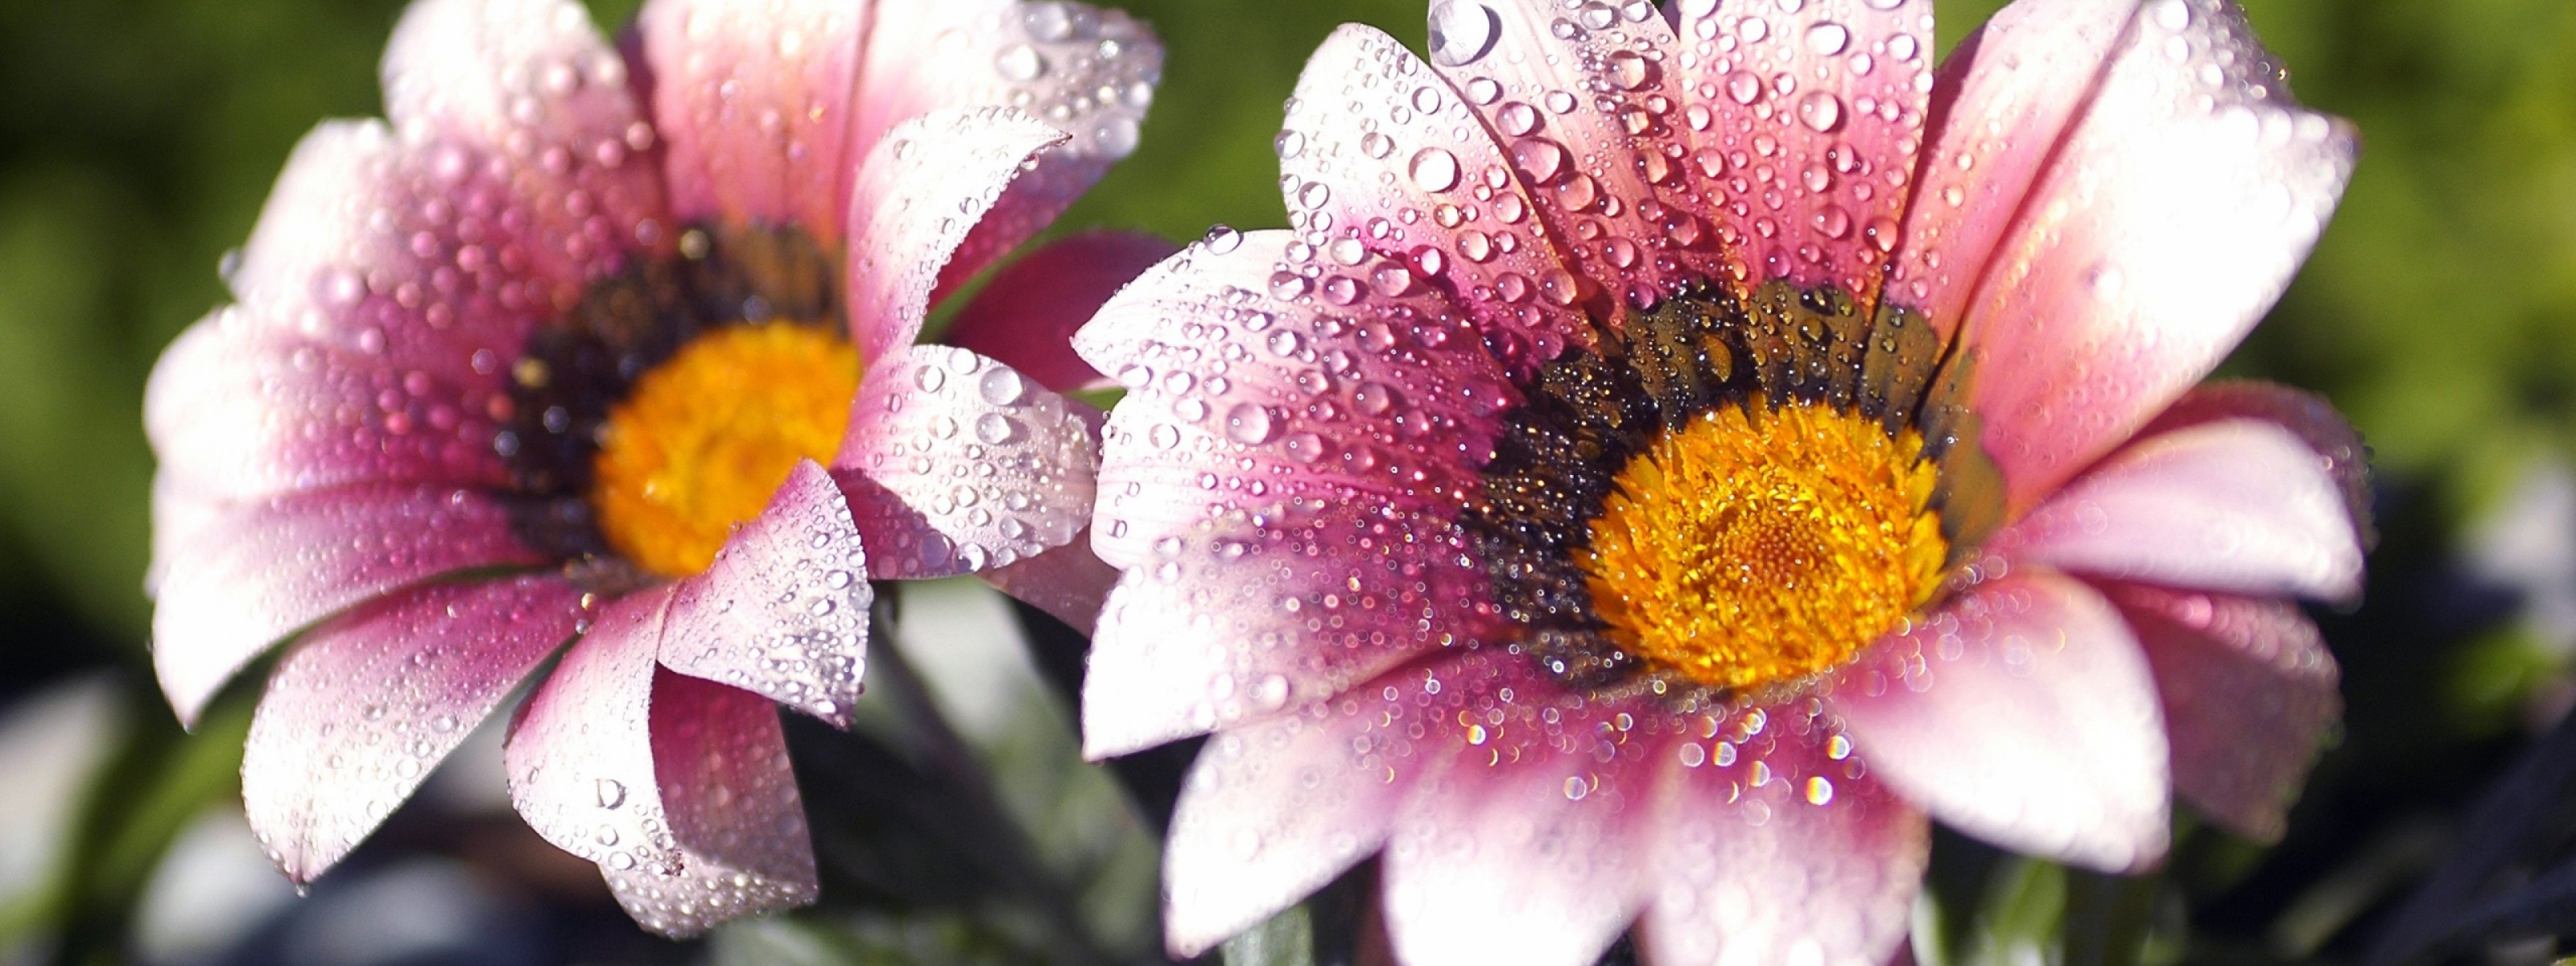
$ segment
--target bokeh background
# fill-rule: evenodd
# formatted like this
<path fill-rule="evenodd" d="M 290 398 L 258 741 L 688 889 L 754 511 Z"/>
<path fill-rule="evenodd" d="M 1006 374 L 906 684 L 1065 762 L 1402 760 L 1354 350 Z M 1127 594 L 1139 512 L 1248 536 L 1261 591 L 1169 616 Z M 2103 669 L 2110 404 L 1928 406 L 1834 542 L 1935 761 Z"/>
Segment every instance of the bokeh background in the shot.
<path fill-rule="evenodd" d="M 181 733 L 149 680 L 143 595 L 150 462 L 138 406 L 152 360 L 178 330 L 225 299 L 215 267 L 244 238 L 290 146 L 320 118 L 377 114 L 376 60 L 400 0 L 0 0 L 0 963 L 974 962 L 1146 960 L 1153 955 L 1155 774 L 1079 765 L 1062 690 L 1063 656 L 1027 646 L 1047 633 L 977 586 L 951 583 L 906 591 L 903 652 L 990 781 L 995 814 L 1025 846 L 1017 858 L 977 854 L 980 826 L 939 830 L 936 805 L 885 791 L 926 772 L 900 722 L 878 721 L 858 739 L 797 739 L 828 871 L 824 908 L 683 945 L 644 939 L 619 917 L 585 864 L 555 856 L 506 814 L 494 741 L 471 746 L 359 856 L 300 901 L 261 859 L 238 815 L 236 772 L 250 689 L 238 687 L 194 736 Z M 2344 665 L 2350 714 L 2282 842 L 2266 848 L 2183 823 L 2175 858 L 2160 875 L 2122 880 L 2069 872 L 1942 837 L 1918 960 L 1931 963 L 2363 961 L 2400 902 L 2437 866 L 2483 850 L 2510 857 L 2450 877 L 2516 922 L 2453 948 L 2473 960 L 2546 962 L 2566 903 L 2515 902 L 2568 844 L 2565 788 L 2544 741 L 2576 696 L 2576 4 L 2561 0 L 2243 0 L 2305 102 L 2357 121 L 2368 146 L 2341 211 L 2289 295 L 2226 369 L 2322 391 L 2357 423 L 2374 448 L 2381 533 L 2365 604 L 2320 616 Z M 1424 5 L 1416 0 L 1130 0 L 1166 39 L 1169 66 L 1141 144 L 1061 225 L 1138 228 L 1185 240 L 1217 224 L 1281 224 L 1270 139 L 1304 56 L 1339 21 L 1369 21 L 1420 47 Z M 1348 956 L 1353 883 L 1226 952 L 1235 963 Z M 1944 50 L 2000 3 L 1937 0 Z M 623 25 L 634 0 L 593 0 L 600 24 Z"/>

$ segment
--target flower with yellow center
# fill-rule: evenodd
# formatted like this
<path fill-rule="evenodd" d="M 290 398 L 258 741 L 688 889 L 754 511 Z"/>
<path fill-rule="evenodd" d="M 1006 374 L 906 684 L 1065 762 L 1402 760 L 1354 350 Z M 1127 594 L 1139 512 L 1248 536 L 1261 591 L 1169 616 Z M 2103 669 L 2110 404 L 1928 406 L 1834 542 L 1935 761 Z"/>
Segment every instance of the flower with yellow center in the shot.
<path fill-rule="evenodd" d="M 1431 5 L 1427 59 L 1371 27 L 1343 27 L 1309 61 L 1276 140 L 1288 230 L 1217 233 L 1124 289 L 1077 338 L 1078 350 L 1129 388 L 1106 426 L 1093 546 L 1123 572 L 1098 625 L 1085 676 L 1085 752 L 1101 758 L 1211 732 L 1181 796 L 1165 855 L 1166 935 L 1176 955 L 1200 954 L 1373 855 L 1393 952 L 1407 963 L 1590 963 L 1631 926 L 1639 960 L 1655 964 L 1883 964 L 1902 941 L 1924 867 L 1929 816 L 2004 847 L 2115 872 L 2154 863 L 2166 847 L 2174 797 L 2242 834 L 2273 835 L 2336 708 L 2332 661 L 2291 597 L 2344 598 L 2359 588 L 2358 441 L 2322 404 L 2276 387 L 2193 387 L 2258 318 L 2317 236 L 2353 161 L 2351 129 L 2302 108 L 2229 0 L 2017 0 L 1936 70 L 1929 0 L 1626 3 L 1444 0 Z"/>
<path fill-rule="evenodd" d="M 918 344 L 930 305 L 1034 235 L 1135 144 L 1162 57 L 1151 31 L 1123 14 L 1075 3 L 647 0 L 617 45 L 571 0 L 411 0 L 382 60 L 386 120 L 324 122 L 298 146 L 226 281 L 236 301 L 180 335 L 155 367 L 144 408 L 156 457 L 153 660 L 177 716 L 193 723 L 233 675 L 282 642 L 243 750 L 243 799 L 250 825 L 287 875 L 308 882 L 347 855 L 485 718 L 522 693 L 503 751 L 512 802 L 540 837 L 599 866 L 608 888 L 644 928 L 676 937 L 814 899 L 817 873 L 777 708 L 847 726 L 861 693 L 876 582 L 990 572 L 1077 620 L 1081 589 L 1046 594 L 1049 565 L 1087 524 L 1095 446 L 1083 409 L 1052 392 L 1095 377 L 1064 357 L 1063 332 L 1150 258 L 1080 237 L 997 271 L 1001 282 L 959 309 L 952 345 Z M 1033 285 L 1020 265 L 1053 267 Z"/>

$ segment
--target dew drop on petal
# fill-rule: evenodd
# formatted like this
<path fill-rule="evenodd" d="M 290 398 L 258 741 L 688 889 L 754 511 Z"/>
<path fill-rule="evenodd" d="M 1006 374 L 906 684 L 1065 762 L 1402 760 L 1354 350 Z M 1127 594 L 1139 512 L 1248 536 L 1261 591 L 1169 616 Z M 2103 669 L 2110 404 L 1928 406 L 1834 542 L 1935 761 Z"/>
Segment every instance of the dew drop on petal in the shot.
<path fill-rule="evenodd" d="M 1456 186 L 1461 174 L 1459 163 L 1452 153 L 1442 148 L 1430 147 L 1415 154 L 1409 166 L 1409 173 L 1419 187 L 1432 192 L 1445 192 Z"/>
<path fill-rule="evenodd" d="M 1849 30 L 1840 24 L 1830 21 L 1823 21 L 1810 26 L 1805 34 L 1809 51 L 1821 56 L 1832 56 L 1840 54 L 1848 47 L 1850 36 Z"/>
<path fill-rule="evenodd" d="M 1499 37 L 1501 26 L 1499 14 L 1482 3 L 1471 0 L 1441 0 L 1431 8 L 1429 16 L 1429 35 L 1433 61 L 1441 66 L 1456 67 L 1474 63 L 1491 51 Z"/>
<path fill-rule="evenodd" d="M 1229 438 L 1246 445 L 1255 445 L 1267 442 L 1277 435 L 1277 426 L 1266 407 L 1247 402 L 1234 404 L 1226 413 L 1226 433 Z"/>

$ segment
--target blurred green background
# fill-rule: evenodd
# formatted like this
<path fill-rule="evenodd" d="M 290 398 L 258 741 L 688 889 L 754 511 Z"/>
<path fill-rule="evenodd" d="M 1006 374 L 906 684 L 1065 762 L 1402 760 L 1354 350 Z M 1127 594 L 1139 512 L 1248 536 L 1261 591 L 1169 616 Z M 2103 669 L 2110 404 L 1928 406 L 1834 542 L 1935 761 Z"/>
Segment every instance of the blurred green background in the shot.
<path fill-rule="evenodd" d="M 2526 736 L 2565 712 L 2576 627 L 2557 609 L 2576 594 L 2576 518 L 2566 467 L 2576 455 L 2576 5 L 2563 0 L 2245 0 L 2304 102 L 2358 121 L 2367 149 L 2339 215 L 2283 305 L 2227 366 L 2232 374 L 2280 379 L 2326 393 L 2358 424 L 2376 451 L 2383 531 L 2368 602 L 2355 613 L 2322 615 L 2347 671 L 2350 723 L 2278 849 L 2189 834 L 2155 893 L 2151 958 L 2349 956 L 2360 923 L 2420 873 L 2461 808 Z M 0 963 L 18 938 L 64 927 L 113 934 L 165 847 L 203 805 L 227 800 L 245 706 L 238 699 L 193 740 L 181 736 L 149 685 L 142 594 L 151 459 L 139 430 L 139 395 L 153 359 L 174 333 L 225 299 L 214 266 L 244 238 L 290 146 L 320 118 L 377 114 L 376 61 L 399 0 L 0 0 L 0 639 L 0 717 L 66 681 L 94 681 L 118 721 L 62 841 L 17 895 L 0 879 Z M 1337 22 L 1369 21 L 1419 46 L 1423 4 L 1410 0 L 1138 0 L 1120 5 L 1152 21 L 1166 40 L 1169 65 L 1140 149 L 1062 222 L 1194 237 L 1212 223 L 1281 224 L 1270 139 L 1303 58 Z M 1963 948 L 2006 949 L 2015 929 L 2046 936 L 2109 884 L 1982 856 L 1945 838 L 1942 882 Z M 1938 0 L 1944 49 L 1999 5 L 1995 0 Z M 623 24 L 633 0 L 596 0 L 599 22 Z"/>

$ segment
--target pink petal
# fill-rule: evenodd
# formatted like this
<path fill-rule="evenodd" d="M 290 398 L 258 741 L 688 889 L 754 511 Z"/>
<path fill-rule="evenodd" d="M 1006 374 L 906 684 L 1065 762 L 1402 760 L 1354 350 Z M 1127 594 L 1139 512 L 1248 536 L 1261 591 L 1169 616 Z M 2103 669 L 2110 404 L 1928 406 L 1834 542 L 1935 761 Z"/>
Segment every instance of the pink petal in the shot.
<path fill-rule="evenodd" d="M 635 154 L 651 146 L 622 58 L 598 36 L 583 5 L 565 0 L 422 0 L 409 6 L 387 45 L 382 72 L 387 114 L 410 153 L 427 158 L 426 171 L 439 178 L 456 166 L 480 167 L 483 178 L 507 191 L 464 240 L 498 263 L 522 262 L 526 270 L 548 278 L 585 281 L 614 271 L 632 250 L 662 248 L 669 231 L 658 171 Z M 451 194 L 463 209 L 482 199 Z M 461 250 L 454 256 L 461 269 L 469 258 Z"/>
<path fill-rule="evenodd" d="M 2297 437 L 2274 423 L 2252 419 L 2229 419 L 2187 427 L 2137 441 L 2111 457 L 1986 543 L 1990 553 L 2093 575 L 2257 595 L 2297 595 L 2340 600 L 2358 596 L 2364 556 L 2342 491 L 2320 457 Z"/>
<path fill-rule="evenodd" d="M 323 874 L 377 827 L 524 678 L 576 632 L 583 594 L 556 577 L 524 577 L 491 583 L 434 585 L 381 598 L 313 630 L 280 663 L 260 701 L 243 754 L 243 796 L 250 823 L 288 875 L 301 884 Z"/>
<path fill-rule="evenodd" d="M 1332 695 L 1427 651 L 1469 643 L 1490 628 L 1489 581 L 1469 564 L 1474 552 L 1457 526 L 1438 516 L 1346 502 L 1265 521 L 1237 515 L 1159 540 L 1152 558 L 1129 568 L 1103 609 L 1093 643 L 1082 703 L 1085 756 L 1095 759 L 1126 753 L 1246 720 L 1271 716 Z"/>
<path fill-rule="evenodd" d="M 1096 465 L 1094 431 L 1079 405 L 1035 386 L 1014 370 L 961 348 L 917 345 L 877 361 L 863 378 L 835 471 L 868 549 L 870 571 L 883 580 L 954 576 L 1007 564 L 1070 543 L 1089 523 Z"/>
<path fill-rule="evenodd" d="M 1404 510 L 1454 510 L 1482 487 L 1476 468 L 1491 457 L 1501 411 L 1518 398 L 1472 328 L 1442 299 L 1400 273 L 1406 287 L 1399 295 L 1338 273 L 1316 282 L 1283 261 L 1291 238 L 1283 231 L 1212 238 L 1153 270 L 1113 298 L 1076 339 L 1076 350 L 1129 388 L 1105 429 L 1095 549 L 1110 563 L 1129 567 L 1146 558 L 1154 542 L 1230 511 L 1363 500 Z"/>
<path fill-rule="evenodd" d="M 281 497 L 229 510 L 221 520 L 205 524 L 189 547 L 176 555 L 160 586 L 154 614 L 153 653 L 160 682 L 182 722 L 191 723 L 216 692 L 244 664 L 296 629 L 382 594 L 436 576 L 474 568 L 538 565 L 545 562 L 518 542 L 504 506 L 481 494 L 444 488 L 385 485 L 346 488 Z"/>
<path fill-rule="evenodd" d="M 550 843 L 612 871 L 642 870 L 664 875 L 681 874 L 684 860 L 657 779 L 651 713 L 657 673 L 655 658 L 673 589 L 667 584 L 618 599 L 607 606 L 520 709 L 505 743 L 505 762 L 513 804 L 532 828 Z"/>
<path fill-rule="evenodd" d="M 1932 77 L 1932 3 L 1927 0 L 1820 0 L 1771 10 L 1749 4 L 1684 0 L 1678 29 L 1685 126 L 1696 133 L 1695 172 L 1714 181 L 1720 237 L 1754 283 L 1783 278 L 1800 287 L 1833 285 L 1867 303 L 1876 290 L 1917 165 Z"/>
<path fill-rule="evenodd" d="M 652 0 L 637 16 L 643 59 L 650 67 L 653 114 L 661 134 L 674 214 L 684 222 L 717 220 L 736 225 L 793 225 L 829 249 L 844 238 L 854 157 L 848 141 L 862 46 L 876 4 L 828 0 Z"/>
<path fill-rule="evenodd" d="M 2028 510 L 2098 455 L 2114 447 L 2210 370 L 2274 301 L 2318 234 L 2349 175 L 2356 145 L 2350 126 L 2295 107 L 2275 62 L 2256 44 L 2238 9 L 2223 0 L 2162 0 L 2142 7 L 2083 120 L 2077 123 L 2027 198 L 1968 308 L 1965 339 L 1979 355 L 1970 406 L 1985 417 L 1983 445 L 2004 473 L 2012 513 Z"/>
<path fill-rule="evenodd" d="M 1659 889 L 1640 924 L 1639 940 L 1649 960 L 1662 966 L 1727 963 L 1810 963 L 1828 966 L 1881 966 L 1903 939 L 1928 860 L 1929 828 L 1924 816 L 1868 773 L 1845 739 L 1814 726 L 1792 735 L 1800 716 L 1787 706 L 1765 709 L 1758 726 L 1744 714 L 1720 724 L 1711 739 L 1681 745 L 1670 760 L 1674 790 L 1654 850 Z"/>
<path fill-rule="evenodd" d="M 1116 161 L 1134 151 L 1145 112 L 1160 76 L 1163 49 L 1148 28 L 1122 12 L 1072 3 L 1016 3 L 1005 0 L 961 0 L 949 3 L 881 3 L 869 46 L 852 136 L 853 152 L 864 155 L 906 118 L 948 110 L 993 106 L 1013 106 L 1067 133 L 1070 139 L 1039 154 L 1034 169 L 1016 181 L 958 249 L 941 278 L 941 290 L 950 290 L 1044 228 Z"/>
<path fill-rule="evenodd" d="M 1933 91 L 1930 156 L 1905 217 L 1903 241 L 1895 256 L 1886 301 L 1923 312 L 1945 339 L 1959 330 L 1974 288 L 2034 183 L 2065 137 L 2069 123 L 2087 108 L 2110 52 L 2139 8 L 2138 0 L 2024 0 L 2005 7 L 1959 45 L 1941 65 Z"/>
<path fill-rule="evenodd" d="M 625 910 L 644 928 L 673 939 L 694 936 L 728 920 L 811 904 L 818 894 L 817 875 L 803 807 L 775 709 L 763 696 L 680 675 L 661 672 L 653 679 L 650 716 L 650 749 L 662 801 L 683 860 L 676 876 L 603 866 L 605 878 Z"/>
<path fill-rule="evenodd" d="M 1001 269 L 957 314 L 942 340 L 1002 362 L 1057 393 L 1115 386 L 1071 351 L 1072 336 L 1116 290 L 1179 249 L 1177 245 L 1152 234 L 1100 230 L 1069 236 L 1046 245 Z"/>
<path fill-rule="evenodd" d="M 2282 385 L 2250 381 L 2219 381 L 2196 385 L 2139 432 L 2139 438 L 2149 438 L 2178 429 L 2228 419 L 2255 419 L 2272 423 L 2300 438 L 2323 462 L 2345 500 L 2355 528 L 2366 545 L 2372 541 L 2371 494 L 2367 449 L 2357 431 L 2321 396 Z"/>
<path fill-rule="evenodd" d="M 1861 661 L 1836 675 L 1832 700 L 1863 756 L 1890 787 L 1947 823 L 2008 848 L 2111 871 L 2139 868 L 2159 860 L 2167 844 L 2168 751 L 2149 668 L 2127 626 L 2103 597 L 2070 578 L 2037 570 L 1986 581 L 1869 649 Z"/>
<path fill-rule="evenodd" d="M 1676 720 L 1649 711 L 1642 722 L 1615 705 L 1565 695 L 1524 656 L 1488 651 L 1446 664 L 1398 673 L 1427 698 L 1408 724 L 1425 730 L 1412 755 L 1441 762 L 1412 789 L 1387 845 L 1384 869 L 1385 909 L 1391 941 L 1401 961 L 1417 964 L 1514 962 L 1576 966 L 1593 962 L 1632 921 L 1653 888 L 1655 821 L 1665 812 L 1662 767 L 1676 737 L 1653 727 Z M 1617 727 L 1620 720 L 1642 725 L 1631 732 Z"/>
<path fill-rule="evenodd" d="M 1727 256 L 1705 221 L 1716 205 L 1693 187 L 1687 160 L 1691 138 L 1682 107 L 1684 76 L 1673 73 L 1671 28 L 1651 3 L 1606 5 L 1580 10 L 1543 0 L 1506 0 L 1494 3 L 1434 3 L 1430 25 L 1431 60 L 1497 140 L 1549 229 L 1566 245 L 1567 264 L 1591 282 L 1581 294 L 1542 279 L 1538 294 L 1565 306 L 1597 290 L 1609 305 L 1647 306 L 1691 282 L 1724 274 Z"/>
<path fill-rule="evenodd" d="M 1066 136 L 1011 108 L 987 108 L 973 111 L 946 111 L 905 122 L 865 155 L 852 190 L 849 211 L 850 237 L 847 291 L 852 336 L 863 358 L 873 365 L 894 356 L 917 337 L 941 271 L 974 225 L 988 213 L 1028 159 L 1045 147 L 1063 143 Z"/>
<path fill-rule="evenodd" d="M 203 531 L 220 523 L 236 506 L 170 473 L 165 472 L 154 475 L 150 498 L 151 558 L 145 577 L 145 594 L 157 598 L 168 571 L 180 564 L 185 553 Z"/>
<path fill-rule="evenodd" d="M 495 235 L 514 197 L 503 181 L 475 162 L 405 152 L 379 123 L 343 122 L 321 126 L 297 147 L 238 266 L 228 277 L 241 304 L 215 313 L 180 336 L 157 364 L 146 392 L 145 424 L 163 469 L 210 493 L 237 499 L 378 480 L 495 484 L 507 478 L 492 442 L 512 407 L 501 372 L 533 326 L 580 290 L 576 279 L 536 275 L 518 247 Z"/>
<path fill-rule="evenodd" d="M 2136 632 L 2156 678 L 2173 747 L 2174 782 L 2177 793 L 2232 831 L 2260 840 L 2277 840 L 2325 733 L 2341 716 L 2337 666 L 2314 625 L 2291 602 L 2193 593 L 2139 585 L 2110 585 L 2105 590 Z"/>
<path fill-rule="evenodd" d="M 707 570 L 678 584 L 660 640 L 660 663 L 681 673 L 742 688 L 845 728 L 862 689 L 872 591 L 860 537 L 838 487 L 819 466 L 804 460 L 791 472 L 761 515 L 737 527 Z"/>
<path fill-rule="evenodd" d="M 1521 181 L 1505 174 L 1511 162 L 1458 92 L 1399 42 L 1374 28 L 1355 24 L 1339 27 L 1308 60 L 1276 144 L 1291 223 L 1341 249 L 1358 245 L 1439 281 L 1462 299 L 1502 355 L 1523 369 L 1542 364 L 1570 345 L 1588 345 L 1592 337 L 1566 253 L 1530 213 L 1539 207 Z M 1469 224 L 1464 212 L 1489 209 L 1493 214 Z"/>
<path fill-rule="evenodd" d="M 1119 571 L 1100 560 L 1091 548 L 1091 536 L 1087 530 L 1065 545 L 980 574 L 990 585 L 1023 602 L 1035 606 L 1089 636 L 1093 632 L 1107 596 L 1118 579 Z"/>
<path fill-rule="evenodd" d="M 1363 691 L 1347 701 L 1310 705 L 1297 714 L 1265 720 L 1219 734 L 1200 753 L 1180 794 L 1164 856 L 1165 931 L 1174 957 L 1194 957 L 1293 904 L 1380 848 L 1397 809 L 1427 762 L 1409 755 L 1409 740 L 1396 722 L 1410 722 L 1414 713 L 1405 703 Z"/>

